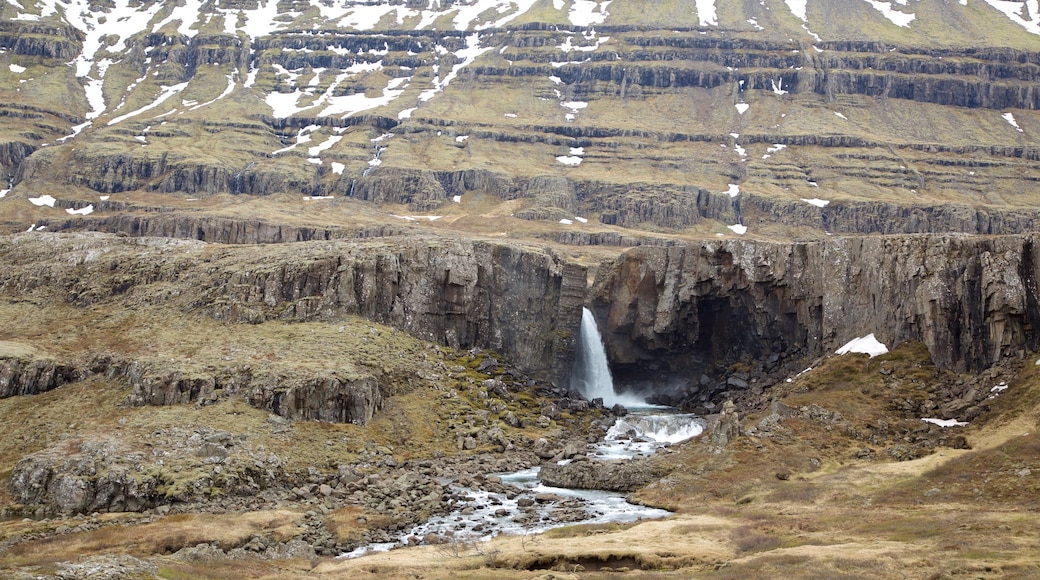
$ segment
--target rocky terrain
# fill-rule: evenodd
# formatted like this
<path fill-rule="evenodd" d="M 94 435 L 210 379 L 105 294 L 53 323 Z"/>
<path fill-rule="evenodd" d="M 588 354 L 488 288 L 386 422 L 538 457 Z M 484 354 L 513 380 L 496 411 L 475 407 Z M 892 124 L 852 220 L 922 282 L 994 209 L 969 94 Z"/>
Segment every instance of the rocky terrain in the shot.
<path fill-rule="evenodd" d="M 1034 2 L 726 1 L 468 0 L 458 2 L 10 0 L 0 6 L 0 385 L 0 576 L 18 578 L 388 578 L 813 577 L 1016 578 L 1040 576 L 1037 511 L 1040 408 L 1037 161 L 1040 156 L 1040 11 Z M 605 462 L 585 455 L 624 410 L 571 389 L 583 306 L 595 315 L 618 388 L 704 417 L 706 433 L 641 459 Z M 588 505 L 563 495 L 524 490 L 495 475 L 538 466 L 545 484 L 624 492 L 633 501 L 674 512 L 663 520 L 590 525 Z M 564 527 L 476 542 L 456 532 L 405 534 L 433 518 L 487 509 L 516 524 Z M 835 354 L 849 340 L 870 335 L 888 347 L 885 354 Z M 349 560 L 335 556 L 398 539 L 406 547 Z"/>

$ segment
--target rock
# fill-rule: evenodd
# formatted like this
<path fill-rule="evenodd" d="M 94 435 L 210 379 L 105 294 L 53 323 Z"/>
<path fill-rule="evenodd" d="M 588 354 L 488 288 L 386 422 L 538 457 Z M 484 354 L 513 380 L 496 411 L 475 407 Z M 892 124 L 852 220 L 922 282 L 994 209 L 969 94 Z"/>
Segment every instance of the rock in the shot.
<path fill-rule="evenodd" d="M 780 360 L 828 355 L 849 340 L 870 332 L 889 346 L 910 340 L 923 341 L 938 367 L 960 371 L 980 371 L 1040 340 L 1029 305 L 1039 300 L 1032 272 L 1040 270 L 1037 235 L 994 237 L 939 235 L 908 237 L 833 237 L 822 241 L 777 243 L 742 240 L 720 240 L 675 247 L 635 247 L 597 270 L 591 307 L 602 324 L 603 341 L 612 365 L 622 366 L 634 375 L 652 374 L 651 364 L 695 375 L 745 360 L 761 360 L 776 353 Z M 726 384 L 743 389 L 743 379 L 732 375 Z"/>
<path fill-rule="evenodd" d="M 452 348 L 480 347 L 498 352 L 535 378 L 563 383 L 569 378 L 587 278 L 586 269 L 548 252 L 505 243 L 446 238 L 400 237 L 392 245 L 366 240 L 340 240 L 266 245 L 261 252 L 247 245 L 231 246 L 219 254 L 203 256 L 195 242 L 165 240 L 161 243 L 142 243 L 140 238 L 84 233 L 57 235 L 44 232 L 27 240 L 0 239 L 0 289 L 17 294 L 37 283 L 43 271 L 54 286 L 70 285 L 83 300 L 99 300 L 135 286 L 177 284 L 193 297 L 192 310 L 227 322 L 261 322 L 267 320 L 313 321 L 358 315 Z M 331 376 L 314 376 L 291 384 L 257 378 L 240 387 L 255 405 L 289 418 L 364 422 L 382 394 L 374 377 L 347 378 Z M 135 404 L 189 403 L 212 395 L 222 387 L 218 380 L 245 382 L 248 372 L 231 377 L 174 375 L 153 377 L 142 371 L 132 399 Z M 75 379 L 56 363 L 53 371 L 30 373 L 47 379 L 26 385 L 26 361 L 0 360 L 0 396 L 44 389 Z M 169 225 L 169 231 L 133 230 L 134 235 L 176 234 L 184 228 L 197 233 L 190 223 Z M 105 260 L 87 259 L 100 251 Z"/>
<path fill-rule="evenodd" d="M 627 492 L 633 491 L 668 474 L 668 469 L 651 459 L 637 459 L 621 461 L 589 461 L 573 462 L 566 465 L 548 464 L 542 466 L 539 475 L 540 480 L 547 485 L 580 489 L 598 489 Z"/>

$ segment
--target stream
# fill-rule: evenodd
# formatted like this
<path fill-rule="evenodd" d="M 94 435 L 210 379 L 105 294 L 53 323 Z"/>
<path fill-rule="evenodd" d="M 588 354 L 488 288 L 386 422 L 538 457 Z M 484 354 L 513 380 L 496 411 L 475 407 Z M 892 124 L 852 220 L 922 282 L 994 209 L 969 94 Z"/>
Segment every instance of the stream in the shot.
<path fill-rule="evenodd" d="M 581 490 L 546 486 L 538 480 L 539 466 L 515 472 L 492 474 L 487 479 L 503 484 L 499 493 L 452 484 L 452 493 L 462 498 L 450 514 L 435 517 L 404 532 L 393 542 L 369 544 L 341 556 L 351 558 L 427 541 L 430 537 L 451 538 L 467 542 L 488 540 L 499 534 L 537 534 L 553 528 L 577 524 L 598 524 L 667 517 L 671 512 L 628 502 L 622 493 L 597 490 Z M 618 418 L 601 442 L 589 446 L 588 457 L 600 460 L 622 460 L 651 455 L 659 448 L 699 435 L 703 429 L 703 421 L 694 415 L 675 413 L 664 407 L 647 406 L 634 409 L 626 416 Z"/>
<path fill-rule="evenodd" d="M 539 466 L 511 473 L 492 474 L 486 479 L 496 491 L 451 485 L 454 510 L 447 515 L 434 517 L 399 535 L 396 541 L 365 545 L 340 557 L 352 558 L 417 543 L 427 542 L 432 538 L 472 541 L 488 540 L 501 533 L 523 535 L 575 524 L 598 524 L 667 517 L 671 512 L 630 503 L 622 493 L 599 490 L 580 490 L 546 486 L 538 480 Z M 601 442 L 588 446 L 587 456 L 594 460 L 621 461 L 653 454 L 662 447 L 695 437 L 703 431 L 705 423 L 696 415 L 675 413 L 672 408 L 649 405 L 640 397 L 616 393 L 601 337 L 591 310 L 583 309 L 575 366 L 570 388 L 581 392 L 588 400 L 601 399 L 607 408 L 620 404 L 628 409 L 628 415 L 618 417 Z"/>

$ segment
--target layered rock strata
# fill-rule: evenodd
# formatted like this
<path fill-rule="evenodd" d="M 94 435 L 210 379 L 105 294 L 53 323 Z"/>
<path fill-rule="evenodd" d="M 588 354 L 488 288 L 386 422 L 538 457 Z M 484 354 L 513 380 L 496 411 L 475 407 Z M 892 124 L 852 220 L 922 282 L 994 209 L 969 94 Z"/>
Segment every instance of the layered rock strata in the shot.
<path fill-rule="evenodd" d="M 461 349 L 476 347 L 497 351 L 534 376 L 562 381 L 569 373 L 586 285 L 585 267 L 568 263 L 552 253 L 518 245 L 444 238 L 383 238 L 375 240 L 308 242 L 262 246 L 217 247 L 193 241 L 86 234 L 62 235 L 33 233 L 0 240 L 4 266 L 0 275 L 0 292 L 16 296 L 47 288 L 57 289 L 65 301 L 82 307 L 117 297 L 149 304 L 167 303 L 229 322 L 298 321 L 331 321 L 343 316 L 356 315 L 403 330 L 419 338 Z"/>
<path fill-rule="evenodd" d="M 980 237 L 946 235 L 926 236 L 832 238 L 821 242 L 787 243 L 721 240 L 670 248 L 642 247 L 633 249 L 599 268 L 590 301 L 600 323 L 609 357 L 616 371 L 630 379 L 678 372 L 695 378 L 704 372 L 712 373 L 741 361 L 755 365 L 808 360 L 832 352 L 851 339 L 872 333 L 888 346 L 911 340 L 924 342 L 937 366 L 962 371 L 977 371 L 1037 347 L 1040 318 L 1036 272 L 1040 259 L 1035 236 Z"/>

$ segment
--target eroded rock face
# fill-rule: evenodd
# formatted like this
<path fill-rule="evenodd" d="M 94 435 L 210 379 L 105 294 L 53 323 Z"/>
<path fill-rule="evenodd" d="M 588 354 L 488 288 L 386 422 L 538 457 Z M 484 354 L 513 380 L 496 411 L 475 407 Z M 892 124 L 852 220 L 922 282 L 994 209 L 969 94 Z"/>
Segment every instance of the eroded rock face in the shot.
<path fill-rule="evenodd" d="M 600 321 L 609 358 L 622 374 L 656 369 L 696 375 L 720 362 L 725 365 L 738 361 L 799 360 L 827 354 L 853 338 L 872 333 L 889 346 L 909 340 L 923 341 L 938 366 L 962 371 L 983 369 L 1002 359 L 1036 347 L 1038 322 L 1036 270 L 1040 259 L 1034 235 L 987 238 L 945 235 L 929 236 L 833 238 L 823 242 L 781 243 L 728 240 L 670 248 L 636 247 L 598 270 L 591 303 Z"/>
<path fill-rule="evenodd" d="M 566 262 L 550 252 L 516 245 L 440 238 L 384 238 L 379 240 L 311 242 L 254 247 L 212 248 L 197 242 L 84 234 L 43 236 L 16 236 L 0 242 L 0 253 L 7 265 L 0 274 L 0 291 L 17 294 L 43 287 L 61 288 L 64 300 L 80 306 L 95 304 L 121 294 L 150 303 L 173 301 L 186 309 L 231 322 L 296 321 L 330 321 L 342 316 L 356 315 L 403 330 L 422 339 L 461 349 L 477 347 L 497 351 L 534 377 L 560 381 L 569 374 L 586 286 L 586 268 Z M 190 391 L 196 387 L 188 385 L 177 392 Z"/>

